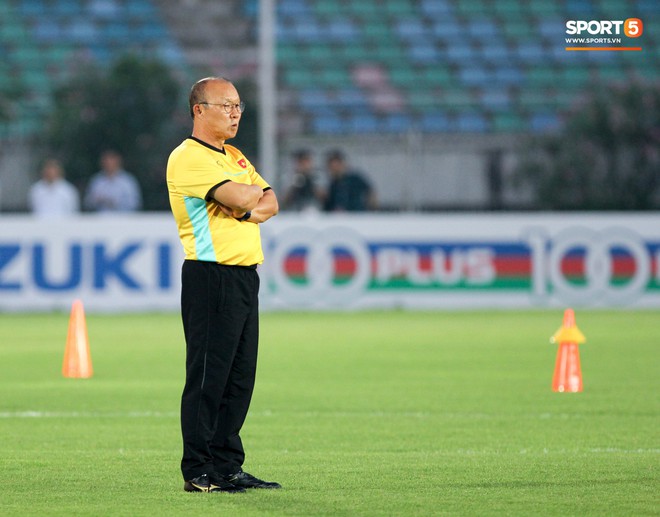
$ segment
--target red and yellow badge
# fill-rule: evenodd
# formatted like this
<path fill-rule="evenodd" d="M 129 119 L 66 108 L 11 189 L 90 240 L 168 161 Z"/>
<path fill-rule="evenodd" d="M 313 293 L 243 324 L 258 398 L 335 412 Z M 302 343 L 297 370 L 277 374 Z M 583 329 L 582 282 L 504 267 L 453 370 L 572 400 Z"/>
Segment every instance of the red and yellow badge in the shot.
<path fill-rule="evenodd" d="M 241 159 L 236 162 L 243 168 L 246 168 L 247 166 L 246 161 L 245 159 Z"/>

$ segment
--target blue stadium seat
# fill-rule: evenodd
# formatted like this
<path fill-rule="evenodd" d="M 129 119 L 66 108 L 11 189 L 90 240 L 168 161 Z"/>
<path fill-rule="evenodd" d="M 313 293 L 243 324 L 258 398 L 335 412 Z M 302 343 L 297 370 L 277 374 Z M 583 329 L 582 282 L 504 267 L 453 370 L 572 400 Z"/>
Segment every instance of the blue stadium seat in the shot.
<path fill-rule="evenodd" d="M 412 126 L 412 119 L 409 115 L 403 114 L 393 114 L 385 116 L 382 125 L 382 131 L 389 133 L 404 133 L 410 130 Z"/>
<path fill-rule="evenodd" d="M 496 26 L 494 22 L 489 20 L 474 20 L 467 23 L 467 32 L 472 38 L 490 43 L 497 40 L 500 36 Z"/>
<path fill-rule="evenodd" d="M 116 0 L 91 0 L 87 8 L 89 15 L 95 18 L 100 19 L 114 20 L 121 18 L 124 12 L 123 6 Z"/>
<path fill-rule="evenodd" d="M 27 17 L 36 18 L 41 18 L 48 10 L 48 6 L 45 0 L 25 0 L 17 3 L 17 8 L 19 13 Z"/>
<path fill-rule="evenodd" d="M 153 42 L 166 41 L 168 38 L 168 34 L 165 26 L 155 21 L 147 21 L 133 31 L 133 37 L 140 42 Z"/>
<path fill-rule="evenodd" d="M 346 132 L 346 124 L 342 118 L 337 115 L 325 115 L 312 118 L 312 129 L 315 133 L 322 134 L 340 134 Z"/>
<path fill-rule="evenodd" d="M 466 112 L 457 114 L 456 123 L 459 131 L 479 133 L 485 132 L 489 129 L 489 125 L 485 117 L 479 113 L 473 113 Z"/>
<path fill-rule="evenodd" d="M 81 14 L 82 8 L 81 3 L 77 0 L 56 0 L 58 1 L 49 4 L 49 8 L 52 13 L 57 16 L 64 17 L 74 16 Z"/>
<path fill-rule="evenodd" d="M 542 62 L 550 57 L 550 53 L 546 51 L 540 43 L 536 42 L 520 42 L 515 48 L 514 52 L 521 61 L 530 64 L 534 64 Z"/>
<path fill-rule="evenodd" d="M 494 75 L 494 79 L 497 83 L 501 84 L 512 85 L 520 84 L 523 80 L 523 74 L 518 68 L 513 66 L 507 67 L 499 67 L 495 69 Z"/>
<path fill-rule="evenodd" d="M 423 132 L 429 133 L 444 132 L 449 131 L 452 127 L 451 121 L 445 112 L 431 112 L 425 113 L 421 116 L 420 127 Z"/>
<path fill-rule="evenodd" d="M 420 5 L 420 9 L 423 14 L 432 19 L 436 19 L 441 20 L 454 13 L 452 2 L 448 0 L 421 0 Z"/>
<path fill-rule="evenodd" d="M 295 41 L 311 43 L 318 43 L 327 41 L 327 35 L 322 25 L 314 18 L 298 18 L 293 20 L 290 33 Z"/>
<path fill-rule="evenodd" d="M 60 24 L 56 23 L 52 20 L 44 18 L 37 21 L 33 28 L 33 34 L 37 41 L 46 43 L 55 42 L 62 38 L 62 31 Z"/>
<path fill-rule="evenodd" d="M 414 18 L 412 19 L 404 19 L 397 21 L 394 27 L 395 32 L 402 41 L 407 42 L 423 42 L 427 40 L 430 34 L 430 31 L 422 19 L 418 18 Z"/>
<path fill-rule="evenodd" d="M 538 22 L 538 32 L 552 45 L 561 45 L 565 43 L 566 33 L 566 20 L 558 18 L 553 18 L 549 19 L 543 19 Z"/>
<path fill-rule="evenodd" d="M 104 26 L 101 31 L 101 38 L 105 41 L 111 43 L 122 43 L 130 39 L 130 31 L 128 26 L 122 23 L 116 22 L 112 22 Z"/>
<path fill-rule="evenodd" d="M 439 62 L 440 58 L 440 52 L 433 43 L 424 40 L 423 42 L 412 44 L 409 49 L 409 55 L 412 62 L 418 64 L 428 65 Z"/>
<path fill-rule="evenodd" d="M 504 89 L 499 89 L 495 90 L 491 89 L 486 89 L 481 94 L 481 101 L 486 109 L 492 111 L 501 111 L 510 110 L 512 104 L 510 95 L 508 91 Z"/>
<path fill-rule="evenodd" d="M 382 131 L 381 124 L 376 116 L 369 112 L 352 112 L 348 118 L 347 127 L 353 133 L 377 133 Z"/>
<path fill-rule="evenodd" d="M 531 129 L 535 132 L 544 132 L 555 131 L 560 128 L 560 117 L 555 113 L 541 112 L 532 114 L 529 121 Z"/>
<path fill-rule="evenodd" d="M 433 23 L 430 27 L 430 34 L 435 38 L 439 40 L 444 41 L 451 45 L 460 44 L 466 45 L 464 38 L 465 38 L 464 28 L 459 22 L 443 19 Z"/>
<path fill-rule="evenodd" d="M 312 14 L 311 8 L 305 0 L 283 0 L 277 3 L 277 11 L 278 15 L 293 16 L 293 17 L 302 16 L 308 16 Z"/>
<path fill-rule="evenodd" d="M 70 20 L 68 28 L 66 30 L 67 37 L 75 44 L 90 44 L 96 41 L 99 36 L 99 32 L 96 26 L 87 18 L 79 17 L 75 17 Z"/>
<path fill-rule="evenodd" d="M 257 17 L 259 5 L 259 0 L 243 0 L 241 3 L 241 10 L 244 15 L 249 18 L 253 19 Z"/>
<path fill-rule="evenodd" d="M 359 39 L 359 32 L 351 21 L 342 19 L 336 19 L 329 22 L 326 29 L 327 38 L 332 41 L 339 42 L 352 42 Z"/>
<path fill-rule="evenodd" d="M 485 62 L 498 66 L 511 63 L 512 59 L 512 55 L 507 46 L 502 43 L 493 43 L 483 47 L 481 53 Z"/>
<path fill-rule="evenodd" d="M 366 105 L 367 99 L 360 89 L 356 88 L 347 88 L 338 89 L 332 102 L 332 103 L 339 108 L 357 109 Z"/>
<path fill-rule="evenodd" d="M 473 64 L 477 65 L 481 54 L 467 42 L 458 42 L 455 44 L 449 44 L 445 53 L 448 62 L 461 66 L 470 66 Z"/>
<path fill-rule="evenodd" d="M 186 61 L 185 56 L 179 46 L 171 41 L 170 42 L 166 42 L 157 46 L 156 51 L 157 56 L 167 64 L 172 66 L 179 67 L 183 66 Z"/>
<path fill-rule="evenodd" d="M 468 86 L 483 87 L 487 87 L 493 82 L 493 73 L 481 67 L 471 67 L 467 68 L 461 68 L 458 75 L 461 82 Z"/>
<path fill-rule="evenodd" d="M 583 17 L 594 15 L 596 12 L 592 3 L 591 0 L 572 0 L 566 2 L 566 9 L 567 13 L 569 13 L 571 17 L 575 16 L 576 19 L 583 19 Z"/>
<path fill-rule="evenodd" d="M 315 89 L 301 91 L 299 94 L 299 103 L 302 108 L 307 109 L 314 109 L 320 107 L 327 107 L 330 103 L 330 96 L 325 90 Z"/>

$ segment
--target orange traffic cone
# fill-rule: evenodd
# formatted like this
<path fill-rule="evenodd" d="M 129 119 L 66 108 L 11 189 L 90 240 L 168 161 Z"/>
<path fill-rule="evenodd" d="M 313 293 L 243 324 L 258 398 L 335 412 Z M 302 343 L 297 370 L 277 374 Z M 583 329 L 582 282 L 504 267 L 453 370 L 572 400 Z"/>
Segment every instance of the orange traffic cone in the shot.
<path fill-rule="evenodd" d="M 74 378 L 90 378 L 93 374 L 85 316 L 82 302 L 79 300 L 75 300 L 72 305 L 62 371 L 63 377 Z"/>
<path fill-rule="evenodd" d="M 581 392 L 583 387 L 578 344 L 583 343 L 587 340 L 576 326 L 574 312 L 571 308 L 565 310 L 562 327 L 551 337 L 551 342 L 560 344 L 559 345 L 552 385 L 553 392 Z"/>

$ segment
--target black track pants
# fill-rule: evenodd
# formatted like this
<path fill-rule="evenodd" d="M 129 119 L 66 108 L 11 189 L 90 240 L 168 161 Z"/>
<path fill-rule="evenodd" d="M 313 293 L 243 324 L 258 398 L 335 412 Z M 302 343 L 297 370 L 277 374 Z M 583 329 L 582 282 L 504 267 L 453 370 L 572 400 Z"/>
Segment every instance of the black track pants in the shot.
<path fill-rule="evenodd" d="M 247 415 L 255 380 L 259 329 L 258 306 L 259 277 L 255 267 L 225 266 L 210 262 L 185 260 L 182 270 L 182 316 L 187 350 L 186 363 L 186 377 L 181 406 L 181 423 L 183 439 L 183 455 L 181 466 L 184 479 L 188 480 L 205 473 L 232 474 L 240 470 L 245 456 L 239 433 Z"/>

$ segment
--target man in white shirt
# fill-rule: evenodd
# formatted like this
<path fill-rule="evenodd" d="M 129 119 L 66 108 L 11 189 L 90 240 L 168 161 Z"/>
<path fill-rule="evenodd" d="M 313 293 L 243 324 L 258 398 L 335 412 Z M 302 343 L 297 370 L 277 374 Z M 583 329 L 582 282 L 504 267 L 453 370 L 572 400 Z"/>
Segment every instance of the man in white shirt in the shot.
<path fill-rule="evenodd" d="M 140 187 L 135 177 L 123 169 L 121 156 L 116 151 L 105 151 L 101 156 L 101 170 L 92 177 L 85 196 L 85 207 L 90 210 L 100 212 L 127 212 L 139 210 L 142 204 Z"/>
<path fill-rule="evenodd" d="M 47 159 L 42 166 L 41 173 L 42 178 L 30 187 L 28 201 L 30 209 L 36 216 L 44 218 L 57 218 L 69 216 L 79 212 L 80 208 L 79 194 L 75 187 L 64 179 L 63 169 L 59 161 L 55 159 Z"/>

